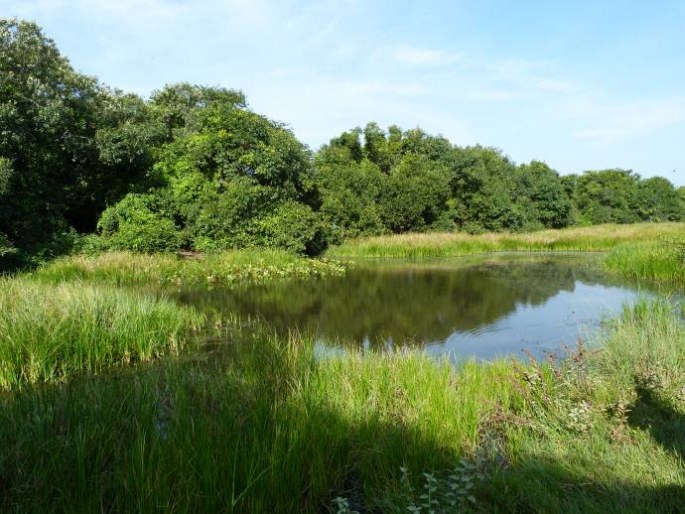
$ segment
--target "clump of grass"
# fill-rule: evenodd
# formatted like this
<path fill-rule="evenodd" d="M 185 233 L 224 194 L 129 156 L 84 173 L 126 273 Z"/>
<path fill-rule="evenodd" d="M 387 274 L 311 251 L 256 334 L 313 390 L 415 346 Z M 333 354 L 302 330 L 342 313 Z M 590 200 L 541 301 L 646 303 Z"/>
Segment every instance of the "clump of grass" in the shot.
<path fill-rule="evenodd" d="M 608 271 L 632 278 L 643 280 L 657 281 L 667 283 L 681 283 L 685 281 L 685 256 L 680 246 L 682 243 L 666 240 L 661 241 L 628 243 L 616 247 L 603 259 L 603 266 Z"/>
<path fill-rule="evenodd" d="M 646 376 L 651 381 L 657 380 L 660 385 L 676 394 L 685 386 L 685 324 L 679 321 L 679 307 L 665 299 L 648 301 L 642 300 L 630 308 L 625 308 L 620 318 L 614 322 L 611 335 L 605 342 L 605 349 L 598 361 L 603 375 L 611 375 L 613 384 L 622 384 L 626 387 L 633 386 L 638 382 L 643 385 Z"/>
<path fill-rule="evenodd" d="M 503 233 L 490 233 L 479 235 L 473 235 L 462 233 L 437 233 L 405 234 L 364 238 L 350 241 L 340 246 L 331 248 L 326 254 L 335 257 L 447 257 L 467 255 L 477 253 L 511 251 L 606 251 L 624 242 L 645 241 L 653 241 L 663 237 L 676 237 L 685 230 L 685 223 L 667 223 L 653 224 L 643 223 L 628 225 L 605 225 L 549 230 L 521 234 Z"/>
<path fill-rule="evenodd" d="M 180 307 L 166 300 L 106 287 L 95 287 L 77 283 L 54 285 L 40 284 L 24 278 L 0 278 L 0 389 L 12 390 L 29 383 L 63 381 L 76 372 L 96 372 L 110 365 L 147 361 L 168 353 L 175 353 L 185 344 L 187 332 L 202 322 L 202 317 L 190 309 Z"/>
<path fill-rule="evenodd" d="M 342 264 L 328 259 L 306 259 L 283 251 L 271 250 L 240 250 L 185 258 L 172 254 L 136 254 L 125 252 L 113 252 L 92 256 L 72 256 L 56 260 L 35 272 L 35 276 L 40 280 L 50 282 L 68 281 L 73 279 L 120 284 L 204 285 L 228 285 L 243 281 L 260 282 L 282 278 L 332 275 L 345 273 Z"/>

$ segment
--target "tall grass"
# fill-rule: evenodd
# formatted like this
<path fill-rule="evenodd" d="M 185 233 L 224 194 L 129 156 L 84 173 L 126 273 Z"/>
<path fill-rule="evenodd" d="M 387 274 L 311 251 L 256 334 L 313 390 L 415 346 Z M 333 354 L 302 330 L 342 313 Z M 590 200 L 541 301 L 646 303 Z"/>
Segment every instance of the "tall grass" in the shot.
<path fill-rule="evenodd" d="M 306 259 L 283 251 L 271 250 L 240 250 L 213 254 L 199 255 L 194 258 L 183 258 L 174 254 L 135 254 L 127 252 L 112 252 L 94 256 L 72 256 L 59 259 L 37 270 L 34 275 L 39 280 L 53 283 L 72 280 L 80 280 L 118 284 L 210 285 L 221 284 L 230 284 L 242 281 L 260 282 L 280 278 L 329 275 L 342 273 L 344 269 L 340 263 L 324 259 Z"/>
<path fill-rule="evenodd" d="M 0 439 L 5 443 L 0 451 L 0 507 L 5 511 L 88 511 L 269 512 L 321 512 L 338 494 L 353 492 L 364 497 L 368 491 L 381 491 L 404 464 L 417 473 L 426 466 L 449 466 L 461 451 L 461 442 L 474 440 L 478 423 L 473 411 L 481 394 L 474 388 L 455 389 L 451 370 L 418 356 L 315 362 L 310 346 L 297 339 L 286 341 L 260 336 L 242 346 L 229 360 L 171 362 L 134 374 L 127 373 L 75 380 L 61 387 L 21 392 L 0 400 Z"/>
<path fill-rule="evenodd" d="M 511 251 L 606 251 L 621 243 L 640 241 L 653 241 L 663 237 L 675 237 L 685 232 L 685 223 L 667 223 L 653 224 L 644 223 L 628 225 L 604 225 L 556 230 L 547 230 L 524 234 L 494 233 L 475 235 L 460 233 L 435 233 L 407 234 L 373 237 L 350 241 L 340 246 L 331 248 L 326 255 L 334 257 L 407 257 L 411 258 L 460 256 L 477 253 Z"/>
<path fill-rule="evenodd" d="M 685 262 L 683 254 L 678 247 L 665 241 L 655 242 L 646 242 L 628 243 L 617 246 L 603 259 L 603 267 L 610 272 L 636 279 L 655 281 L 666 283 L 685 283 Z"/>
<path fill-rule="evenodd" d="M 624 512 L 679 511 L 685 492 L 683 469 L 685 400 L 679 388 L 685 375 L 684 330 L 676 312 L 667 303 L 639 304 L 613 325 L 601 352 L 581 350 L 556 364 L 501 361 L 486 365 L 469 361 L 457 370 L 414 352 L 388 355 L 350 353 L 317 361 L 311 343 L 296 336 L 283 340 L 257 331 L 216 359 L 173 360 L 131 373 L 82 377 L 54 387 L 22 390 L 0 398 L 0 511 L 27 511 L 332 512 L 337 497 L 355 511 L 406 512 L 430 501 L 435 512 L 452 512 L 449 484 L 468 492 L 460 509 L 493 512 L 611 512 L 619 506 Z"/>
<path fill-rule="evenodd" d="M 188 331 L 201 323 L 202 318 L 191 310 L 179 307 L 169 301 L 106 287 L 98 287 L 75 283 L 63 284 L 55 286 L 36 283 L 24 278 L 0 278 L 0 389 L 12 390 L 29 383 L 64 381 L 74 372 L 97 372 L 110 365 L 147 361 L 167 353 L 176 353 L 185 342 Z"/>

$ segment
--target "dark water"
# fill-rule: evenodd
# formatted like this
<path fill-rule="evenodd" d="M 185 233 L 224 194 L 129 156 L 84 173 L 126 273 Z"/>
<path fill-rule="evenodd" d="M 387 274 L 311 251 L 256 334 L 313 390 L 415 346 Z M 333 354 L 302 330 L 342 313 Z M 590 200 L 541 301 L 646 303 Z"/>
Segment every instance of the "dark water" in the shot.
<path fill-rule="evenodd" d="M 345 276 L 246 286 L 235 289 L 179 293 L 180 300 L 205 310 L 256 316 L 283 333 L 295 329 L 316 339 L 319 350 L 325 353 L 343 347 L 361 347 L 365 349 L 388 350 L 406 347 L 418 347 L 435 356 L 448 354 L 454 360 L 474 356 L 480 359 L 489 359 L 502 355 L 520 355 L 523 348 L 538 357 L 596 335 L 602 321 L 620 313 L 623 305 L 633 303 L 642 292 L 638 286 L 605 274 L 598 268 L 595 257 L 584 255 L 522 257 L 513 256 L 432 261 L 416 263 L 357 263 Z"/>

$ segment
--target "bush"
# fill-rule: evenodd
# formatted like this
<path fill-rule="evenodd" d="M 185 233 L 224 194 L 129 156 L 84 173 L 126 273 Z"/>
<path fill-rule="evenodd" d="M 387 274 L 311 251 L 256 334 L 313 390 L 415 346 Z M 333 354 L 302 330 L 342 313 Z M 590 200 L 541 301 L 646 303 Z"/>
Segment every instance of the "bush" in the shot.
<path fill-rule="evenodd" d="M 313 212 L 310 207 L 296 202 L 286 202 L 277 208 L 273 213 L 258 220 L 254 224 L 255 233 L 253 242 L 255 246 L 279 248 L 299 254 L 305 254 L 311 256 L 319 255 L 326 249 L 328 239 L 324 225 L 319 215 Z"/>
<path fill-rule="evenodd" d="M 171 219 L 161 213 L 155 211 L 154 198 L 149 195 L 128 194 L 120 203 L 106 209 L 103 213 L 98 224 L 101 235 L 103 248 L 111 250 L 127 250 L 146 253 L 172 251 L 180 249 L 183 243 L 183 238 L 179 230 Z"/>

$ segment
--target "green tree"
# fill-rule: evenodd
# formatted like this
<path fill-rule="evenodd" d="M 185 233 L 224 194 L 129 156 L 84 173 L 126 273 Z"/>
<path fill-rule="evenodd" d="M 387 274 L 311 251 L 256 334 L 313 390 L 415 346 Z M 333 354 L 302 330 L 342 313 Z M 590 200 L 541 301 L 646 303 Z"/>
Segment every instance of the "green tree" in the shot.
<path fill-rule="evenodd" d="M 446 168 L 432 161 L 425 155 L 406 154 L 392 170 L 390 174 L 383 177 L 378 203 L 381 216 L 386 227 L 390 230 L 397 233 L 412 231 L 421 231 L 427 229 L 439 219 L 442 211 L 446 209 L 446 202 L 449 197 L 449 186 Z"/>
<path fill-rule="evenodd" d="M 450 169 L 450 184 L 455 223 L 461 228 L 471 231 L 517 229 L 522 227 L 525 221 L 514 205 L 514 195 L 516 188 L 516 166 L 498 150 L 479 146 L 463 148 L 455 148 L 450 152 L 447 162 Z"/>
<path fill-rule="evenodd" d="M 182 84 L 168 87 L 153 96 L 152 105 L 156 118 L 163 121 L 171 140 L 157 151 L 153 175 L 158 183 L 150 192 L 157 200 L 151 211 L 173 222 L 182 237 L 183 244 L 200 249 L 235 248 L 249 246 L 274 246 L 305 253 L 322 251 L 325 246 L 326 237 L 318 221 L 318 195 L 314 186 L 310 152 L 283 126 L 245 108 L 243 95 L 230 90 L 206 88 Z M 107 237 L 118 237 L 115 232 Z"/>
<path fill-rule="evenodd" d="M 524 220 L 524 228 L 528 229 L 541 228 L 562 228 L 568 226 L 571 220 L 571 204 L 559 175 L 544 162 L 533 161 L 529 164 L 519 166 L 517 177 L 516 204 Z"/>
<path fill-rule="evenodd" d="M 585 224 L 614 223 L 632 223 L 640 220 L 638 209 L 639 177 L 628 170 L 614 169 L 596 171 L 588 171 L 578 177 L 575 186 L 573 199 L 576 205 L 580 223 Z"/>
<path fill-rule="evenodd" d="M 648 179 L 641 181 L 638 187 L 638 208 L 641 219 L 648 221 L 678 221 L 682 220 L 685 213 L 685 204 L 682 197 L 670 181 L 662 177 L 653 177 Z"/>
<path fill-rule="evenodd" d="M 37 24 L 22 21 L 2 19 L 0 23 L 0 134 L 0 157 L 3 163 L 0 178 L 5 193 L 0 195 L 0 232 L 25 254 L 41 252 L 47 255 L 59 250 L 65 241 L 64 235 L 75 228 L 80 231 L 93 231 L 99 215 L 107 204 L 118 200 L 139 182 L 146 179 L 151 160 L 150 150 L 160 138 L 160 131 L 147 121 L 147 107 L 139 98 L 104 88 L 93 78 L 76 73 L 51 40 L 45 37 Z"/>

